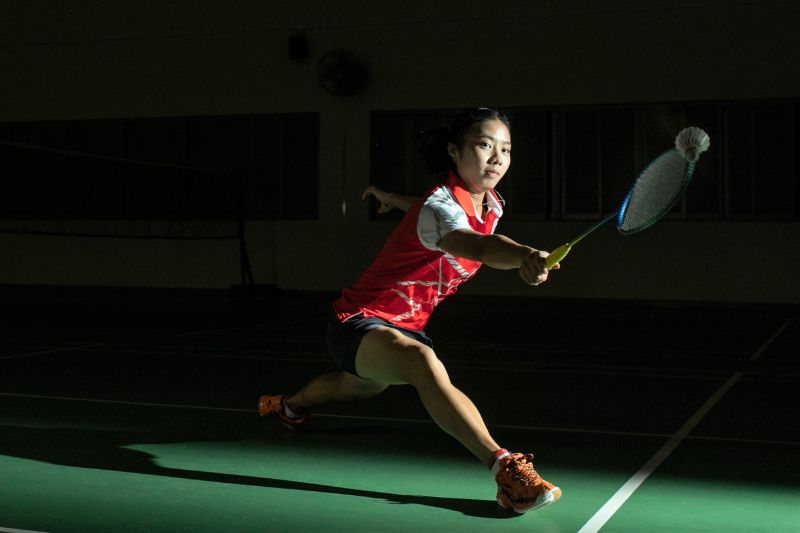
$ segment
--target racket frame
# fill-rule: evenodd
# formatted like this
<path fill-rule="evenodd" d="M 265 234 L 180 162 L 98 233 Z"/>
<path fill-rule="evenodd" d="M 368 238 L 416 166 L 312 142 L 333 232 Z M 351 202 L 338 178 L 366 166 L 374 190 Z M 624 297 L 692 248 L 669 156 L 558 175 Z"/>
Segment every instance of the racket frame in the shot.
<path fill-rule="evenodd" d="M 693 175 L 696 166 L 695 162 L 688 161 L 684 157 L 678 150 L 673 148 L 664 152 L 650 162 L 639 174 L 629 189 L 617 213 L 617 228 L 620 233 L 624 235 L 630 235 L 644 230 L 650 227 L 659 221 L 666 214 L 671 210 L 684 193 Z M 671 200 L 657 215 L 650 218 L 649 222 L 633 229 L 627 230 L 622 229 L 623 221 L 633 194 L 640 180 L 654 164 L 664 157 L 673 153 L 678 153 L 687 163 L 687 168 L 684 174 L 683 183 L 679 190 L 674 194 Z"/>

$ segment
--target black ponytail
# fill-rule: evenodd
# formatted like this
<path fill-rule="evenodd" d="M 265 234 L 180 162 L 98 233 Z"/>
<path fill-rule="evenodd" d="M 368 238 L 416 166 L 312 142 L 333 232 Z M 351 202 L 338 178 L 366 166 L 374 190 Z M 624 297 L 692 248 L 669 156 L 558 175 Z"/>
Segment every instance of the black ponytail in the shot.
<path fill-rule="evenodd" d="M 451 138 L 450 129 L 443 126 L 421 132 L 417 137 L 421 153 L 426 167 L 429 172 L 438 177 L 445 175 L 451 170 L 452 162 L 448 153 L 447 148 Z"/>

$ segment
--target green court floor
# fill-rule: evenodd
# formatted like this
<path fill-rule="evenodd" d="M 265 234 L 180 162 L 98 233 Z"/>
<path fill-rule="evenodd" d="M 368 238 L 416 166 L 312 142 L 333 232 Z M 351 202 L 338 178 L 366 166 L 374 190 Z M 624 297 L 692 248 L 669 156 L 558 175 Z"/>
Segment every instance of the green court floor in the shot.
<path fill-rule="evenodd" d="M 430 421 L 410 387 L 394 387 L 368 402 L 327 406 L 315 414 L 314 431 L 297 435 L 255 414 L 255 399 L 264 392 L 291 392 L 318 373 L 333 370 L 324 348 L 325 301 L 286 299 L 244 314 L 222 298 L 199 302 L 39 296 L 40 301 L 27 299 L 0 327 L 0 531 L 93 532 L 473 531 L 608 532 L 734 531 L 800 532 L 800 362 L 797 356 L 800 325 L 791 312 L 622 305 L 565 305 L 549 308 L 504 301 L 488 324 L 478 310 L 487 303 L 466 301 L 443 306 L 428 331 L 455 384 L 475 400 L 497 440 L 508 449 L 535 452 L 539 472 L 564 490 L 559 503 L 518 517 L 501 511 L 494 502 L 495 485 L 488 471 Z M 642 480 L 609 512 L 609 505 L 638 475 Z M 608 514 L 599 526 L 591 520 L 604 508 Z"/>

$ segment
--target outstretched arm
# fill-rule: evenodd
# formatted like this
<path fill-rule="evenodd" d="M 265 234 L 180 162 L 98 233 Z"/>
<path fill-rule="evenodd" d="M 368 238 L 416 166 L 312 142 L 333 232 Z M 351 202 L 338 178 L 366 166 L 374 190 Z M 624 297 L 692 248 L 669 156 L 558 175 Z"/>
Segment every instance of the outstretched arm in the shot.
<path fill-rule="evenodd" d="M 366 199 L 372 195 L 380 204 L 377 212 L 383 214 L 395 208 L 405 212 L 420 198 L 410 196 L 406 196 L 393 193 L 386 192 L 374 186 L 369 186 L 362 194 L 362 199 Z"/>
<path fill-rule="evenodd" d="M 520 276 L 528 284 L 537 285 L 547 280 L 549 269 L 546 268 L 544 259 L 548 256 L 548 252 L 537 250 L 529 246 L 520 244 L 505 236 L 496 234 L 490 235 L 484 235 L 474 231 L 465 229 L 457 229 L 444 236 L 438 244 L 439 248 L 455 256 L 480 261 L 490 267 L 498 269 L 519 269 Z M 561 268 L 558 264 L 553 269 Z"/>

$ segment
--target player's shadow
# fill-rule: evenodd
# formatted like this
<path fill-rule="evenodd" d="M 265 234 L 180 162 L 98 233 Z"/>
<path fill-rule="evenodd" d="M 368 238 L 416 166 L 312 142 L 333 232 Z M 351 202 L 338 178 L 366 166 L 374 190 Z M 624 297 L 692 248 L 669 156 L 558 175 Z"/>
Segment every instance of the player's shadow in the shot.
<path fill-rule="evenodd" d="M 518 514 L 500 509 L 494 501 L 459 498 L 399 494 L 247 475 L 180 469 L 160 466 L 155 460 L 157 456 L 125 447 L 129 445 L 149 443 L 171 443 L 199 440 L 197 435 L 172 435 L 168 438 L 144 432 L 129 432 L 114 430 L 66 428 L 47 428 L 1 425 L 0 430 L 0 454 L 65 466 L 109 470 L 210 482 L 353 496 L 383 500 L 397 504 L 414 504 L 446 509 L 477 517 L 501 519 L 512 518 Z"/>

